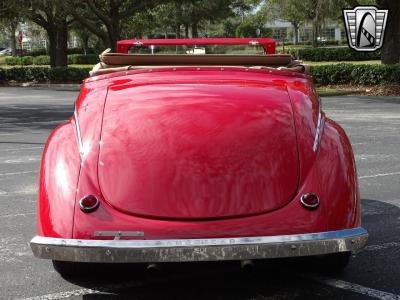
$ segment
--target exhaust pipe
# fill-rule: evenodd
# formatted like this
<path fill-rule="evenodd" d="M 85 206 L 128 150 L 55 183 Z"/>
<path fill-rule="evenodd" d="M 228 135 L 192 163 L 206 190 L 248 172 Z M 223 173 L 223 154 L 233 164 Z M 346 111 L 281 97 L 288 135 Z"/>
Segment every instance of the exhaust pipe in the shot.
<path fill-rule="evenodd" d="M 161 274 L 161 270 L 160 265 L 152 263 L 154 264 L 149 264 L 146 268 L 146 272 L 148 276 L 153 277 L 155 277 Z"/>
<path fill-rule="evenodd" d="M 248 274 L 254 271 L 254 264 L 252 260 L 241 260 L 241 269 L 243 272 Z"/>

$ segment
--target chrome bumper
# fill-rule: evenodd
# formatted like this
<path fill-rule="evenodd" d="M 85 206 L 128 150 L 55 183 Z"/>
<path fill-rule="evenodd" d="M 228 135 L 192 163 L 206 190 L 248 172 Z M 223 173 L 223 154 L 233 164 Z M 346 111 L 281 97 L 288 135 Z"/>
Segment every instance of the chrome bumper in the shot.
<path fill-rule="evenodd" d="M 318 233 L 274 236 L 229 238 L 191 239 L 167 240 L 87 240 L 52 238 L 37 236 L 31 240 L 30 245 L 35 256 L 40 258 L 66 261 L 85 262 L 122 263 L 157 262 L 177 262 L 200 261 L 233 260 L 294 257 L 327 254 L 331 253 L 357 250 L 365 246 L 369 235 L 365 229 L 359 227 L 351 229 Z"/>

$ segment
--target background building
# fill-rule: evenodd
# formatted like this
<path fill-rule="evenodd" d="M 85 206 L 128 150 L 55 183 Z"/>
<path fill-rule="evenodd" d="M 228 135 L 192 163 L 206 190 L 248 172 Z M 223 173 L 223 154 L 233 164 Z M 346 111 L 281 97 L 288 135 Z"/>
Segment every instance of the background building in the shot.
<path fill-rule="evenodd" d="M 277 20 L 270 22 L 265 23 L 265 29 L 270 29 L 271 33 L 271 37 L 275 39 L 279 42 L 283 41 L 291 43 L 295 43 L 295 39 L 294 28 L 290 22 L 282 20 Z M 321 41 L 334 41 L 340 43 L 346 43 L 346 35 L 345 31 L 338 22 L 331 22 L 326 24 L 320 31 L 318 39 Z M 312 24 L 306 23 L 300 25 L 299 32 L 299 43 L 311 43 L 312 39 Z"/>

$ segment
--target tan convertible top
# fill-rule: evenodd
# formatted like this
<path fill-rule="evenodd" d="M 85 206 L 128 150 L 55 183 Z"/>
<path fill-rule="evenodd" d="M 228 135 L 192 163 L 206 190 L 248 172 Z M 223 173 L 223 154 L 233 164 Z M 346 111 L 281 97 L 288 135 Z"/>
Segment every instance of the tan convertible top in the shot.
<path fill-rule="evenodd" d="M 110 49 L 108 49 L 99 55 L 100 61 L 90 72 L 90 76 L 94 76 L 109 73 L 156 66 L 208 66 L 232 66 L 255 67 L 269 67 L 283 69 L 303 73 L 307 73 L 308 67 L 304 65 L 300 62 L 293 59 L 292 55 L 284 54 L 258 55 L 158 55 L 136 54 L 110 53 Z"/>

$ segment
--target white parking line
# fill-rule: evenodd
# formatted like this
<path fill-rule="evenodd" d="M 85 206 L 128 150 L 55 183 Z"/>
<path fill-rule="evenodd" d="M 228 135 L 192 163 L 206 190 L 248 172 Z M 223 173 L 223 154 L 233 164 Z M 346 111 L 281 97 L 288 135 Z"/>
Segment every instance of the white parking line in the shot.
<path fill-rule="evenodd" d="M 62 292 L 44 295 L 33 297 L 27 298 L 22 299 L 24 300 L 49 300 L 64 299 L 72 297 L 82 296 L 92 294 L 97 294 L 102 293 L 99 291 L 94 289 L 82 288 L 84 289 L 80 289 L 64 292 Z"/>
<path fill-rule="evenodd" d="M 100 294 L 106 293 L 111 290 L 122 289 L 127 288 L 140 287 L 144 285 L 143 282 L 126 282 L 128 283 L 114 284 L 110 284 L 99 287 L 87 288 L 78 289 L 70 291 L 55 293 L 21 299 L 24 300 L 54 300 L 87 295 Z M 158 282 L 163 281 L 162 279 L 157 279 L 159 280 L 154 280 L 150 283 L 154 283 Z"/>
<path fill-rule="evenodd" d="M 324 277 L 318 276 L 304 276 L 322 284 L 341 289 L 346 290 L 378 299 L 387 300 L 400 300 L 400 295 L 398 295 L 370 288 L 357 284 L 348 282 L 341 280 Z"/>
<path fill-rule="evenodd" d="M 364 248 L 364 251 L 376 251 L 384 249 L 386 249 L 394 247 L 400 247 L 400 242 L 390 242 L 386 243 L 378 245 L 369 245 Z"/>
<path fill-rule="evenodd" d="M 43 149 L 43 146 L 38 146 L 36 147 L 26 147 L 16 148 L 12 148 L 0 149 L 0 151 L 14 151 L 27 150 L 42 149 Z"/>
<path fill-rule="evenodd" d="M 8 176 L 19 175 L 33 173 L 38 173 L 38 171 L 24 171 L 20 172 L 14 172 L 4 173 L 0 173 L 0 176 Z"/>
<path fill-rule="evenodd" d="M 5 196 L 22 195 L 36 195 L 37 193 L 37 189 L 35 188 L 33 189 L 29 189 L 18 191 L 14 191 L 8 192 L 0 189 L 0 196 Z"/>
<path fill-rule="evenodd" d="M 371 178 L 380 177 L 389 176 L 400 175 L 400 172 L 392 172 L 390 173 L 383 173 L 372 175 L 363 176 L 357 177 L 360 179 Z"/>
<path fill-rule="evenodd" d="M 50 124 L 57 124 L 68 121 L 69 120 L 62 119 L 61 120 L 45 121 L 40 121 L 22 122 L 6 122 L 0 123 L 0 127 L 2 125 L 22 125 L 41 124 L 45 124 L 43 125 Z"/>
<path fill-rule="evenodd" d="M 0 219 L 5 218 L 24 216 L 33 215 L 37 213 L 33 212 L 30 212 L 32 213 L 24 213 L 14 214 L 4 215 L 0 215 Z"/>
<path fill-rule="evenodd" d="M 11 159 L 7 159 L 3 161 L 2 162 L 6 164 L 17 164 L 30 163 L 38 161 L 40 161 L 41 157 L 39 156 L 25 156 L 23 157 L 15 158 Z"/>
<path fill-rule="evenodd" d="M 21 132 L 16 132 L 18 133 L 0 133 L 0 136 L 10 136 L 22 134 Z"/>

